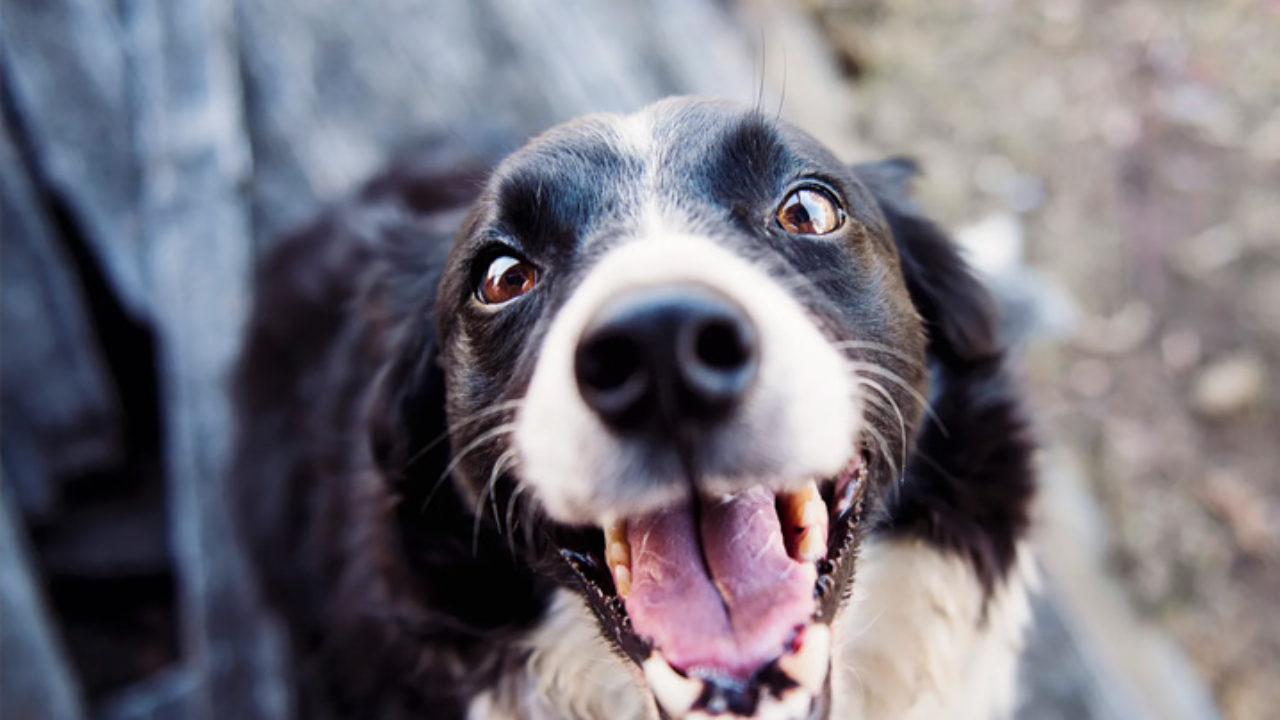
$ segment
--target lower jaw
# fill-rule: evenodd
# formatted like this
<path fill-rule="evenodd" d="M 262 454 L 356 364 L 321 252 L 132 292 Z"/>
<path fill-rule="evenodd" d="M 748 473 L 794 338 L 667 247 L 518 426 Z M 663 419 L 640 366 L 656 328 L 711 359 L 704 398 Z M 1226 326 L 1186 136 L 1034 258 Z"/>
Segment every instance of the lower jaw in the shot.
<path fill-rule="evenodd" d="M 831 653 L 831 629 L 823 623 L 811 622 L 797 629 L 791 648 L 763 667 L 746 682 L 718 677 L 691 677 L 673 669 L 656 649 L 641 665 L 647 684 L 664 716 L 673 720 L 696 720 L 703 718 L 770 720 L 804 720 L 815 717 L 824 704 Z"/>

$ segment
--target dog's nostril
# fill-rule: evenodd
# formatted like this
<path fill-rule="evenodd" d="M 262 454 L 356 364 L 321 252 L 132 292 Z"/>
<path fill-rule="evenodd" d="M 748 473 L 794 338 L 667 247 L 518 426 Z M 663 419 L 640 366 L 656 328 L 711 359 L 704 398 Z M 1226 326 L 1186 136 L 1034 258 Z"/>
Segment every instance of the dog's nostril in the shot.
<path fill-rule="evenodd" d="M 610 425 L 621 426 L 634 422 L 644 406 L 649 384 L 649 369 L 645 366 L 643 351 L 636 338 L 625 332 L 606 332 L 594 335 L 579 347 L 575 360 L 575 374 L 581 394 L 588 406 Z"/>
<path fill-rule="evenodd" d="M 754 327 L 742 313 L 727 304 L 708 306 L 700 317 L 688 327 L 677 356 L 678 380 L 676 387 L 682 415 L 709 421 L 722 417 L 734 408 L 745 394 L 754 375 L 757 360 Z"/>
<path fill-rule="evenodd" d="M 598 392 L 604 392 L 619 389 L 638 374 L 638 349 L 633 339 L 617 336 L 607 336 L 594 340 L 582 348 L 577 361 L 577 370 L 579 382 Z"/>
<path fill-rule="evenodd" d="M 714 319 L 705 323 L 697 332 L 695 342 L 695 358 L 710 369 L 731 371 L 739 369 L 751 359 L 751 351 L 747 344 L 747 340 L 738 324 L 729 319 Z"/>

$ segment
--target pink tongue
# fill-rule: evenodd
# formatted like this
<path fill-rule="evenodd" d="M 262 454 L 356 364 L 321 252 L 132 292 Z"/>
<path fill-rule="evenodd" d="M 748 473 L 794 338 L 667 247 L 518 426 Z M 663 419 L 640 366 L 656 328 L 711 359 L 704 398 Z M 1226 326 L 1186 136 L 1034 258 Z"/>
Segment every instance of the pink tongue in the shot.
<path fill-rule="evenodd" d="M 652 642 L 673 667 L 745 678 L 778 655 L 796 627 L 806 622 L 814 611 L 813 589 L 817 574 L 813 564 L 793 561 L 786 552 L 772 493 L 759 487 L 725 500 L 704 502 L 701 508 L 701 532 L 710 578 L 700 556 L 691 507 L 687 505 L 629 520 L 628 533 L 632 562 L 632 587 L 625 604 L 636 634 Z"/>

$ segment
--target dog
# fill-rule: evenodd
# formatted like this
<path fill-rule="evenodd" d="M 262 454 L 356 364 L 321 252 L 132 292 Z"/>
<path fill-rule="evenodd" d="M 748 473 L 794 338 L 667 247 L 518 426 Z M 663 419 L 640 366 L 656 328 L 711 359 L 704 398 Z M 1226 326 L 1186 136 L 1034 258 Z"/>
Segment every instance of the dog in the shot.
<path fill-rule="evenodd" d="M 235 382 L 238 431 L 231 483 L 250 558 L 266 598 L 288 627 L 299 717 L 607 719 L 1001 718 L 1014 712 L 1016 671 L 1034 575 L 1026 544 L 1034 487 L 1033 438 L 997 327 L 995 305 L 945 235 L 921 214 L 908 193 L 915 166 L 903 159 L 848 166 L 799 128 L 723 101 L 675 98 L 627 115 L 591 115 L 545 132 L 496 164 L 402 161 L 272 249 L 257 271 L 255 304 Z"/>

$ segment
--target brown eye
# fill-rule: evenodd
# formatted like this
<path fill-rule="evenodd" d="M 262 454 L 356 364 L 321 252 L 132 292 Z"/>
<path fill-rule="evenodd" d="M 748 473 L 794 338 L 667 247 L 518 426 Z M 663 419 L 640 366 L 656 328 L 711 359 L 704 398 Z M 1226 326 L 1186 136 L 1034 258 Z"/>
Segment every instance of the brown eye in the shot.
<path fill-rule="evenodd" d="M 481 302 L 488 304 L 501 304 L 516 298 L 530 291 L 537 282 L 537 272 L 532 264 L 508 255 L 502 255 L 491 261 L 477 293 Z"/>
<path fill-rule="evenodd" d="M 776 217 L 781 228 L 790 233 L 797 234 L 822 235 L 832 232 L 840 227 L 844 220 L 844 213 L 840 206 L 827 192 L 814 188 L 805 187 L 794 190 L 788 194 L 779 208 Z"/>

